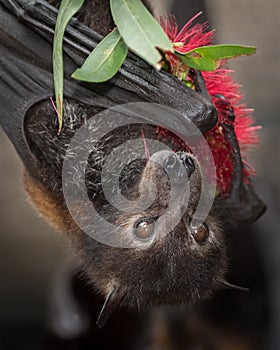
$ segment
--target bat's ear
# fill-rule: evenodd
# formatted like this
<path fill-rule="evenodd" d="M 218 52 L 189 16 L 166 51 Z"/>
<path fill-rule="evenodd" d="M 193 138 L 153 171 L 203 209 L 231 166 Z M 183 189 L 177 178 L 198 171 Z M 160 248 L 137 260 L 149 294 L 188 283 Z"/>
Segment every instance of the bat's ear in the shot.
<path fill-rule="evenodd" d="M 223 210 L 223 216 L 226 222 L 228 222 L 235 227 L 241 224 L 248 224 L 252 223 L 258 219 L 266 210 L 266 205 L 259 197 L 256 193 L 251 183 L 247 183 L 241 185 L 238 191 L 232 196 L 226 199 L 220 199 Z"/>
<path fill-rule="evenodd" d="M 23 162 L 29 175 L 37 180 L 45 186 L 52 188 L 56 187 L 58 183 L 62 183 L 59 180 L 62 167 L 62 158 L 65 148 L 66 139 L 65 137 L 65 133 L 61 134 L 61 138 L 58 134 L 58 123 L 56 114 L 49 99 L 45 99 L 29 108 L 25 115 L 23 125 L 23 130 L 26 146 L 26 151 L 30 154 L 29 158 L 22 157 Z M 31 159 L 32 160 L 27 162 L 26 159 Z"/>
<path fill-rule="evenodd" d="M 21 155 L 25 168 L 24 185 L 30 199 L 38 210 L 46 219 L 50 223 L 58 230 L 65 233 L 71 226 L 71 230 L 76 227 L 69 213 L 65 204 L 62 189 L 62 175 L 63 163 L 66 151 L 70 141 L 77 130 L 91 112 L 94 113 L 94 107 L 89 107 L 73 100 L 65 99 L 64 108 L 64 118 L 63 129 L 60 135 L 58 135 L 58 121 L 56 113 L 50 99 L 48 98 L 36 103 L 28 109 L 24 117 L 23 125 L 21 129 L 25 140 L 24 151 Z"/>
<path fill-rule="evenodd" d="M 228 122 L 223 123 L 223 130 L 225 138 L 230 147 L 230 152 L 232 160 L 233 172 L 231 180 L 231 186 L 229 194 L 227 198 L 219 199 L 221 208 L 223 208 L 223 221 L 228 222 L 234 227 L 243 224 L 249 224 L 257 220 L 266 210 L 266 205 L 257 195 L 249 179 L 244 180 L 244 165 L 242 159 L 240 148 L 235 132 L 234 126 L 235 116 L 234 109 L 226 99 L 222 95 L 217 95 L 220 99 L 221 108 L 225 109 L 224 115 Z"/>
<path fill-rule="evenodd" d="M 48 187 L 55 188 L 61 183 L 62 170 L 65 153 L 72 138 L 81 125 L 83 125 L 86 119 L 104 109 L 102 108 L 84 105 L 80 101 L 65 99 L 64 106 L 64 118 L 62 131 L 58 135 L 58 119 L 52 103 L 48 97 L 29 108 L 25 115 L 23 125 L 23 132 L 25 141 L 26 155 L 29 154 L 29 157 L 23 155 L 21 158 L 29 174 L 48 185 Z"/>
<path fill-rule="evenodd" d="M 241 208 L 239 209 L 240 213 L 239 215 L 243 222 L 247 223 L 251 223 L 255 221 L 262 215 L 263 215 L 266 210 L 267 206 L 266 205 L 262 200 L 256 193 L 251 183 L 247 183 L 249 184 L 243 184 L 243 185 L 240 191 L 240 204 Z"/>

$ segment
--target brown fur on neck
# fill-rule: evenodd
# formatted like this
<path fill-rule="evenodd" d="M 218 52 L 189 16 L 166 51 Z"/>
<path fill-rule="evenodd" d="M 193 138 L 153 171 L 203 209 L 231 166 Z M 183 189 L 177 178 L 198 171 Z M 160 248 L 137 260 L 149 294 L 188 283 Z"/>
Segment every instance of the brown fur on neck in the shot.
<path fill-rule="evenodd" d="M 23 177 L 23 181 L 25 189 L 31 202 L 42 216 L 57 230 L 61 232 L 73 232 L 73 230 L 76 225 L 73 220 L 62 198 L 61 194 L 53 192 L 49 190 L 38 181 L 33 178 L 25 171 Z"/>

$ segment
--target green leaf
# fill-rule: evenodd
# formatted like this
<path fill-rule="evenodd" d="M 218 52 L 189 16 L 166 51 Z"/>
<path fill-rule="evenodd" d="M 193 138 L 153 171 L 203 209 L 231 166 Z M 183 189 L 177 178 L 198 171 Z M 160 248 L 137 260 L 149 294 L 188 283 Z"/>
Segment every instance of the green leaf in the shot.
<path fill-rule="evenodd" d="M 56 24 L 54 37 L 53 52 L 53 67 L 54 85 L 56 101 L 57 110 L 59 123 L 59 134 L 62 128 L 63 108 L 63 100 L 64 78 L 63 51 L 63 39 L 65 30 L 70 20 L 79 9 L 80 9 L 84 2 L 84 0 L 62 0 L 60 6 L 58 13 Z"/>
<path fill-rule="evenodd" d="M 176 50 L 176 55 L 181 59 L 183 63 L 192 68 L 200 70 L 212 71 L 216 69 L 222 59 L 223 60 L 234 58 L 245 55 L 250 55 L 256 53 L 256 48 L 251 46 L 229 45 L 214 45 L 212 46 L 203 46 L 192 50 L 184 54 L 180 53 Z"/>
<path fill-rule="evenodd" d="M 181 54 L 180 54 L 176 52 L 176 56 L 178 56 L 185 65 L 191 68 L 193 68 L 197 70 L 208 71 L 214 71 L 216 68 L 216 64 L 214 59 L 206 57 L 202 58 L 194 58 L 187 55 Z"/>
<path fill-rule="evenodd" d="M 197 54 L 201 56 L 202 57 L 208 57 L 214 59 L 215 61 L 234 58 L 244 55 L 250 55 L 255 53 L 256 51 L 256 47 L 248 46 L 233 45 L 221 44 L 223 45 L 204 46 L 194 49 L 188 52 L 187 55 Z"/>
<path fill-rule="evenodd" d="M 72 75 L 72 77 L 78 80 L 97 83 L 106 81 L 113 77 L 117 72 L 126 58 L 128 52 L 128 48 L 121 36 L 118 30 L 116 29 L 104 38 L 96 47 L 88 57 L 81 68 L 77 69 Z"/>
<path fill-rule="evenodd" d="M 157 48 L 161 49 L 163 51 L 174 51 L 171 43 L 164 31 L 140 0 L 110 0 L 111 11 L 114 20 L 124 40 L 130 49 L 147 62 L 155 67 L 155 68 L 160 69 L 159 63 L 162 58 Z"/>

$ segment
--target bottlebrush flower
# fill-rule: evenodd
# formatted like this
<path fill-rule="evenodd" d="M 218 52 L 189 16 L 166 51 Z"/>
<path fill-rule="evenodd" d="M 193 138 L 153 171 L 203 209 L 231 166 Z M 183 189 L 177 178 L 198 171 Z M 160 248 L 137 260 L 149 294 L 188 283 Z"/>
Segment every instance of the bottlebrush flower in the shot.
<path fill-rule="evenodd" d="M 243 164 L 243 178 L 244 182 L 249 182 L 249 176 L 254 175 L 254 169 L 247 163 L 246 154 L 248 149 L 251 145 L 255 145 L 260 141 L 256 132 L 261 128 L 258 126 L 253 126 L 254 120 L 252 116 L 252 109 L 247 108 L 246 104 L 242 103 L 243 96 L 240 90 L 240 86 L 231 76 L 232 70 L 226 69 L 224 61 L 216 71 L 207 72 L 202 72 L 208 91 L 218 111 L 218 124 L 204 135 L 212 152 L 215 161 L 216 167 L 217 184 L 218 194 L 225 195 L 229 193 L 233 171 L 233 166 L 230 154 L 230 147 L 224 137 L 222 125 L 228 121 L 226 117 L 226 112 L 223 106 L 220 102 L 219 95 L 224 96 L 228 104 L 234 108 L 235 115 L 234 128 L 237 139 L 240 147 Z M 203 46 L 212 45 L 214 31 L 208 29 L 207 23 L 199 24 L 193 24 L 193 21 L 202 13 L 197 13 L 179 32 L 176 21 L 174 16 L 159 21 L 177 51 L 181 53 L 185 53 L 193 49 Z M 189 68 L 183 64 L 179 58 L 174 54 L 170 52 L 166 52 L 167 61 L 169 61 L 171 73 L 186 82 L 191 81 L 188 75 Z M 157 129 L 158 134 L 167 137 L 166 131 Z"/>

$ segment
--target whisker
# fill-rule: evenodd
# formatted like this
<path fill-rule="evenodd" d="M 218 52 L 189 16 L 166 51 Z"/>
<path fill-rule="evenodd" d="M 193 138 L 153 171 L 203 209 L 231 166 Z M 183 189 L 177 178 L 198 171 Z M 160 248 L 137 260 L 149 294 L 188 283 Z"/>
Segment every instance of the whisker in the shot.
<path fill-rule="evenodd" d="M 107 295 L 104 303 L 97 320 L 96 323 L 98 328 L 103 328 L 106 323 L 111 315 L 119 306 L 124 296 L 123 294 L 119 294 L 115 287 L 111 289 Z"/>
<path fill-rule="evenodd" d="M 218 282 L 224 286 L 229 289 L 236 290 L 243 292 L 249 292 L 249 288 L 245 287 L 242 287 L 231 283 L 225 280 L 217 280 L 217 282 Z"/>

